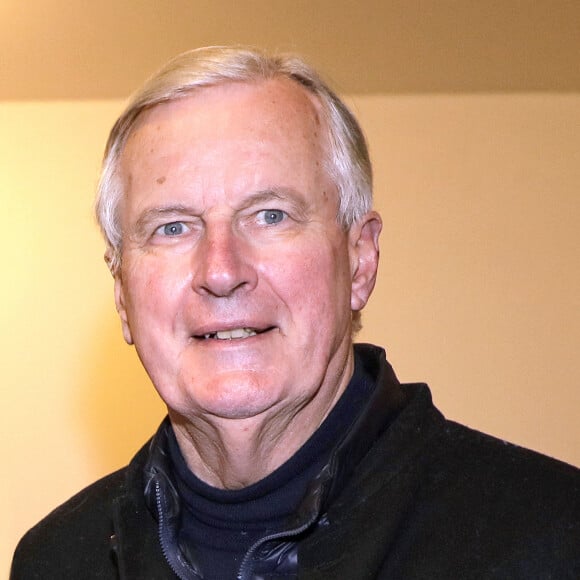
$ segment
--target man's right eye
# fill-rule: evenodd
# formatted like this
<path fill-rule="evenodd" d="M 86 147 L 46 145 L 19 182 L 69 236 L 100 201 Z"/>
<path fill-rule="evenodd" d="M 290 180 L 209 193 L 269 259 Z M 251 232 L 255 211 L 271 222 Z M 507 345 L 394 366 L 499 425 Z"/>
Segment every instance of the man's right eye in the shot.
<path fill-rule="evenodd" d="M 189 228 L 182 222 L 170 222 L 172 223 L 165 224 L 156 229 L 155 232 L 156 235 L 166 236 L 170 237 L 179 236 L 187 232 Z"/>

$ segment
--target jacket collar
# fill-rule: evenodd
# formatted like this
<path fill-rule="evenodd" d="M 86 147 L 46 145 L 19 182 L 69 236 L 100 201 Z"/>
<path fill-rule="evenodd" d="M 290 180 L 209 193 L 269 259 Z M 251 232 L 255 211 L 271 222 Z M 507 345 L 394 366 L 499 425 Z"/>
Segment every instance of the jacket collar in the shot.
<path fill-rule="evenodd" d="M 314 511 L 322 515 L 338 496 L 350 478 L 354 470 L 376 441 L 385 430 L 405 403 L 406 397 L 391 365 L 387 362 L 384 349 L 370 344 L 356 344 L 355 349 L 367 373 L 373 378 L 374 388 L 363 409 L 333 450 L 327 463 L 313 482 L 297 514 L 297 519 L 306 517 Z"/>

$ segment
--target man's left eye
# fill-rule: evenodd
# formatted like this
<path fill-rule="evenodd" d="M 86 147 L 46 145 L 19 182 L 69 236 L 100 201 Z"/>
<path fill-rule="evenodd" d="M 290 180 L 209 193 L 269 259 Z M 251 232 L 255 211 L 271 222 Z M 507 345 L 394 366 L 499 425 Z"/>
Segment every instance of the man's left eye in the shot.
<path fill-rule="evenodd" d="M 155 232 L 156 234 L 164 236 L 178 236 L 183 234 L 187 232 L 188 230 L 187 226 L 182 222 L 172 222 L 159 227 Z"/>
<path fill-rule="evenodd" d="M 268 225 L 271 225 L 279 223 L 284 220 L 287 214 L 284 211 L 275 209 L 268 209 L 260 212 L 259 215 L 261 220 Z"/>

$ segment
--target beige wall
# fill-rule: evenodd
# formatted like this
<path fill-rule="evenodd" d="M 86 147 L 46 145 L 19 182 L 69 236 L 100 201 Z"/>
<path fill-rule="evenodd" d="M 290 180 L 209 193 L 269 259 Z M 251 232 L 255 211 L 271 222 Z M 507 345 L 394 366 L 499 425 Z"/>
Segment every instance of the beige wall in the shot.
<path fill-rule="evenodd" d="M 429 381 L 437 404 L 451 418 L 579 465 L 580 289 L 578 226 L 580 211 L 580 95 L 537 95 L 501 96 L 410 96 L 354 98 L 354 104 L 367 130 L 376 169 L 376 199 L 385 221 L 380 279 L 372 303 L 366 311 L 361 339 L 385 344 L 401 379 Z M 111 280 L 101 259 L 102 245 L 91 217 L 92 192 L 105 135 L 121 105 L 118 101 L 44 103 L 0 103 L 0 192 L 4 218 L 0 233 L 3 269 L 2 298 L 2 397 L 0 431 L 2 443 L 0 505 L 0 575 L 7 568 L 16 540 L 28 527 L 78 489 L 124 463 L 152 431 L 164 412 L 130 348 L 123 344 L 113 306 Z"/>

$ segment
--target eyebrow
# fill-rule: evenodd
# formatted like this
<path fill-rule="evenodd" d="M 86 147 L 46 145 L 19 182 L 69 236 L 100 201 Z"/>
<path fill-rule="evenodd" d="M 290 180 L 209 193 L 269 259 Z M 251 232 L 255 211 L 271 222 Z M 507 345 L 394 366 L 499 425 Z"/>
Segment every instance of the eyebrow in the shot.
<path fill-rule="evenodd" d="M 302 198 L 295 190 L 288 188 L 269 188 L 267 189 L 261 190 L 251 195 L 242 202 L 240 209 L 246 209 L 254 205 L 271 201 L 289 201 L 294 203 L 298 202 L 298 205 L 304 205 L 304 202 Z"/>
<path fill-rule="evenodd" d="M 191 206 L 180 204 L 172 204 L 170 205 L 155 206 L 144 211 L 137 219 L 132 229 L 134 234 L 142 234 L 150 222 L 164 216 L 195 215 L 195 209 Z"/>

